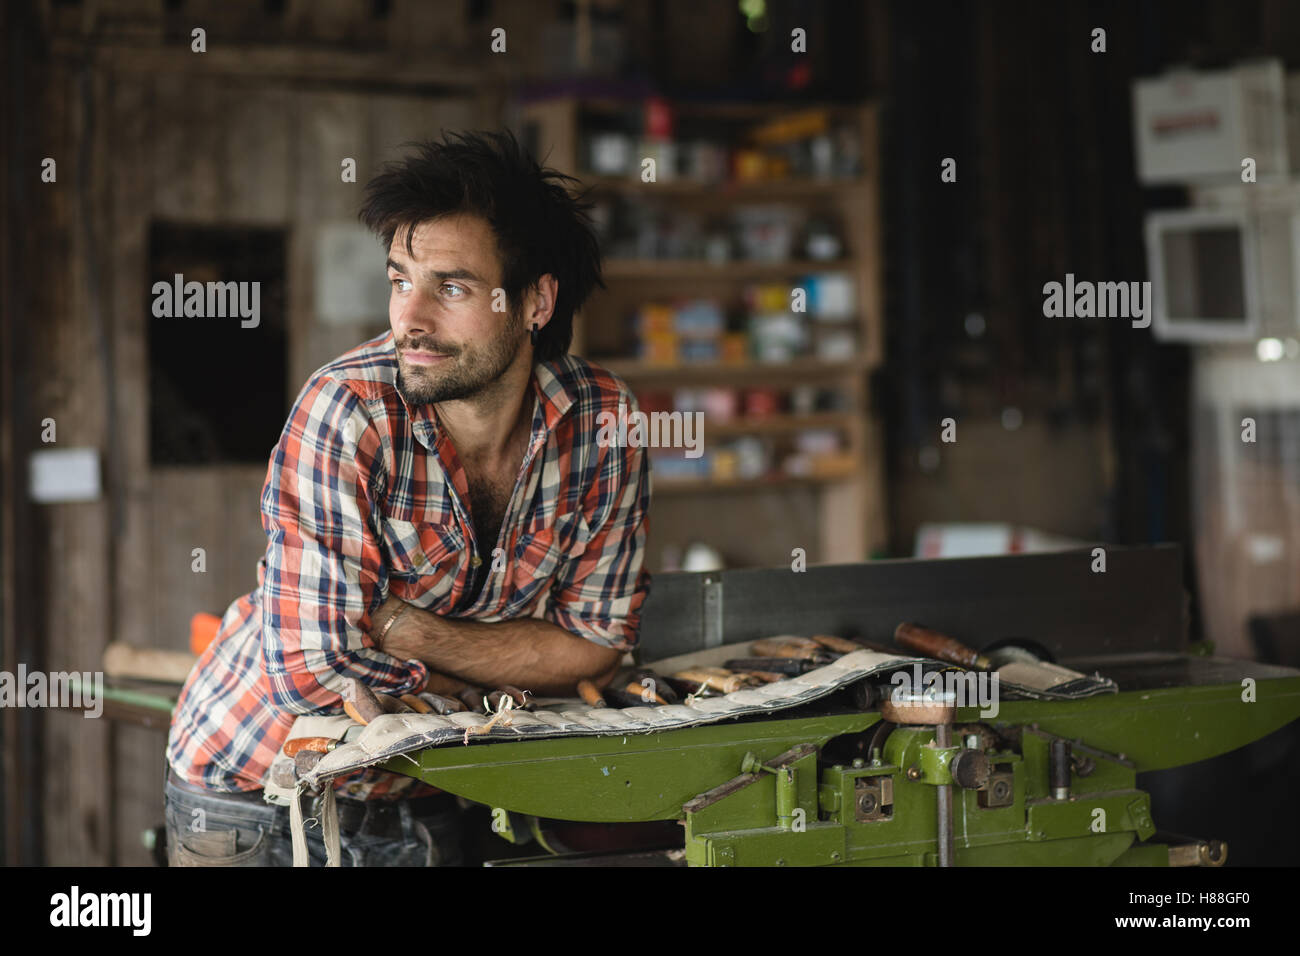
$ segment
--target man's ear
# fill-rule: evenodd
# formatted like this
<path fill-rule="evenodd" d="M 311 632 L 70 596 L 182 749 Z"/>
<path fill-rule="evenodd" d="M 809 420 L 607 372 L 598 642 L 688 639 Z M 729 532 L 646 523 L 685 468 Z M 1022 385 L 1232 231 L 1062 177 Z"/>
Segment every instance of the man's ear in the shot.
<path fill-rule="evenodd" d="M 525 317 L 525 327 L 530 329 L 535 325 L 540 329 L 545 328 L 554 314 L 558 289 L 558 283 L 554 275 L 546 274 L 539 278 L 530 291 L 527 300 L 527 309 Z"/>

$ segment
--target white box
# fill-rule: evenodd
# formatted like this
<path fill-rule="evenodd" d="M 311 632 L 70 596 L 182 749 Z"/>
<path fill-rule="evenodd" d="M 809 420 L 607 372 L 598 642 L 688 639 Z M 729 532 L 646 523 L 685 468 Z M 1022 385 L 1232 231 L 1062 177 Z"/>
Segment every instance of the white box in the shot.
<path fill-rule="evenodd" d="M 47 448 L 33 451 L 29 458 L 29 493 L 32 500 L 41 503 L 56 503 L 99 500 L 101 493 L 99 454 L 95 448 Z"/>
<path fill-rule="evenodd" d="M 331 222 L 320 225 L 315 236 L 314 253 L 314 310 L 316 319 L 321 325 L 338 326 L 381 322 L 387 319 L 391 286 L 386 273 L 383 246 L 363 225 L 349 222 Z"/>
<path fill-rule="evenodd" d="M 1146 243 L 1153 302 L 1152 333 L 1161 340 L 1194 343 L 1252 342 L 1266 336 L 1293 337 L 1300 329 L 1300 297 L 1297 293 L 1297 255 L 1300 250 L 1300 213 L 1295 206 L 1244 206 L 1156 211 L 1146 217 Z"/>
<path fill-rule="evenodd" d="M 1176 71 L 1156 78 L 1136 81 L 1133 87 L 1134 140 L 1137 153 L 1139 180 L 1145 184 L 1174 183 L 1231 178 L 1241 182 L 1242 160 L 1248 157 L 1256 161 L 1256 178 L 1289 174 L 1286 78 L 1279 60 L 1271 60 L 1213 72 Z"/>

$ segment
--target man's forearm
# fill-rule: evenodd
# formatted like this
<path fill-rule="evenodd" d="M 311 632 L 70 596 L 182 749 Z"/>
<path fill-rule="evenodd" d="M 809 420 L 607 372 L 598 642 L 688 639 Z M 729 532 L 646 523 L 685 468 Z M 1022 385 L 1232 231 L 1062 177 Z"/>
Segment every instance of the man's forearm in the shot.
<path fill-rule="evenodd" d="M 449 618 L 407 605 L 381 639 L 381 648 L 398 659 L 419 659 L 435 671 L 481 687 L 496 687 L 507 683 L 543 695 L 572 695 L 578 679 L 591 679 L 600 684 L 607 682 L 618 666 L 622 653 L 584 640 L 548 622 L 529 617 L 493 623 Z"/>

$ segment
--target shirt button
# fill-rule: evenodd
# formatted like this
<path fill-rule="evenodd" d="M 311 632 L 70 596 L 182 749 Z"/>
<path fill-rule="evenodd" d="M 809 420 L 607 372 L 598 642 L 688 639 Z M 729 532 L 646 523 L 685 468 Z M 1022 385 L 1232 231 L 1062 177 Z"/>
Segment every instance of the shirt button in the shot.
<path fill-rule="evenodd" d="M 355 795 L 361 792 L 362 788 L 362 785 L 358 783 L 354 783 L 348 787 L 348 794 Z"/>
<path fill-rule="evenodd" d="M 477 568 L 481 565 L 482 562 L 481 557 L 476 554 L 471 558 L 471 563 L 472 567 Z"/>

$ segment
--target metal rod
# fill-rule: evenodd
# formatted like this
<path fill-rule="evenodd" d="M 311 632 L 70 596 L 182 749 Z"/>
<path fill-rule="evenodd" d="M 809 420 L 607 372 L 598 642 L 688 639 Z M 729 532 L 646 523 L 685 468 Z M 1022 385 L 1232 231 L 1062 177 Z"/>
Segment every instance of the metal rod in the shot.
<path fill-rule="evenodd" d="M 1071 748 L 1070 741 L 1060 738 L 1055 738 L 1050 742 L 1049 753 L 1049 787 L 1053 800 L 1068 800 L 1070 795 L 1071 769 Z"/>
<path fill-rule="evenodd" d="M 954 843 L 952 825 L 952 798 L 951 785 L 944 784 L 937 787 L 937 866 L 942 867 L 951 867 L 954 850 Z M 945 723 L 935 725 L 935 743 L 940 748 L 951 747 L 951 726 Z"/>

